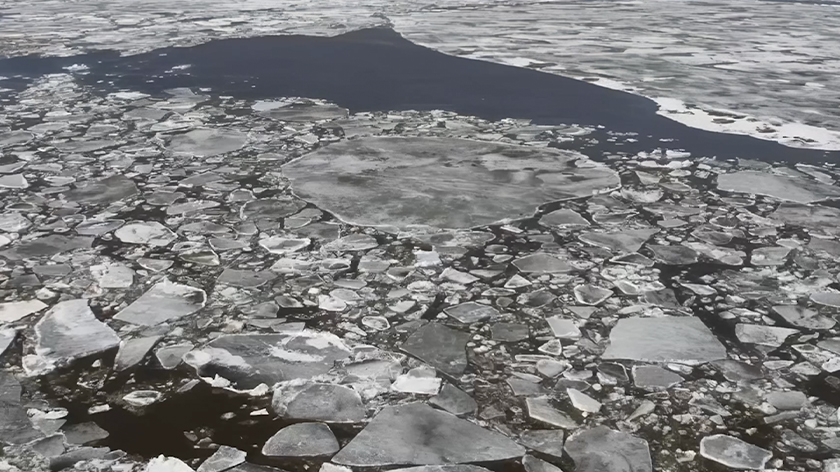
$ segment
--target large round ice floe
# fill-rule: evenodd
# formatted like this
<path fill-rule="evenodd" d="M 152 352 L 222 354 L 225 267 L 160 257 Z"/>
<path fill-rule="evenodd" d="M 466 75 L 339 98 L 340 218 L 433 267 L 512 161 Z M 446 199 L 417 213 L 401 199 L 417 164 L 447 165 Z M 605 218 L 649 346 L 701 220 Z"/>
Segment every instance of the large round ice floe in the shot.
<path fill-rule="evenodd" d="M 333 144 L 284 166 L 284 173 L 292 180 L 294 193 L 349 222 L 362 225 L 384 225 L 400 227 L 417 224 L 448 228 L 469 228 L 532 215 L 535 209 L 544 203 L 583 197 L 620 187 L 619 175 L 605 166 L 582 159 L 582 155 L 569 151 L 447 138 L 425 138 L 373 137 Z"/>

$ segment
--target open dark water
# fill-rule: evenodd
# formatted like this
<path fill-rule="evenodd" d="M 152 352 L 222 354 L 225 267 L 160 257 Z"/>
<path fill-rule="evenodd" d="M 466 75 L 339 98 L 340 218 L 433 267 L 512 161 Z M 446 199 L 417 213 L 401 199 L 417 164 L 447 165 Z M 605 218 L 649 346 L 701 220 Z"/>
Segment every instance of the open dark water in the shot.
<path fill-rule="evenodd" d="M 412 43 L 390 29 L 378 28 L 355 31 L 335 37 L 281 36 L 218 40 L 192 47 L 172 47 L 123 58 L 113 52 L 101 52 L 66 58 L 44 58 L 32 56 L 0 60 L 0 74 L 8 76 L 20 75 L 30 77 L 56 72 L 71 64 L 87 64 L 91 71 L 80 79 L 103 90 L 128 89 L 154 94 L 176 87 L 207 87 L 215 93 L 245 99 L 262 99 L 292 96 L 326 99 L 353 111 L 416 110 L 442 109 L 492 120 L 507 118 L 526 118 L 538 124 L 574 124 L 605 127 L 596 136 L 602 145 L 582 151 L 595 158 L 612 150 L 627 152 L 650 151 L 661 146 L 689 151 L 695 156 L 758 159 L 768 161 L 808 162 L 840 161 L 840 153 L 791 148 L 774 142 L 745 136 L 710 132 L 689 127 L 656 114 L 657 105 L 651 100 L 628 93 L 604 88 L 587 82 L 533 70 L 450 56 Z M 614 150 L 606 141 L 609 137 L 604 131 L 638 133 L 638 142 Z M 172 71 L 173 66 L 188 65 L 189 69 Z"/>

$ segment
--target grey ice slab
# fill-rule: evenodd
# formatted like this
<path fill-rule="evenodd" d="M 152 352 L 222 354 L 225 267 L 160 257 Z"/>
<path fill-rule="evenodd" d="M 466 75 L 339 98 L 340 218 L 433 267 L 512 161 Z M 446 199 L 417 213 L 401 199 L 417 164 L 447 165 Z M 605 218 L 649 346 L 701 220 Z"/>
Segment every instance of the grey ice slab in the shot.
<path fill-rule="evenodd" d="M 138 194 L 138 189 L 135 183 L 130 179 L 122 175 L 115 175 L 100 180 L 88 182 L 80 184 L 74 189 L 66 193 L 67 200 L 81 204 L 96 205 L 106 205 L 132 196 Z"/>
<path fill-rule="evenodd" d="M 781 223 L 806 228 L 821 233 L 836 235 L 840 234 L 840 226 L 837 225 L 837 221 L 840 221 L 840 209 L 828 206 L 814 205 L 809 205 L 794 203 L 782 203 L 776 210 L 768 215 L 768 217 Z"/>
<path fill-rule="evenodd" d="M 262 383 L 270 385 L 286 380 L 309 379 L 330 372 L 335 366 L 336 362 L 348 362 L 351 358 L 351 351 L 340 338 L 330 333 L 307 330 L 301 330 L 274 334 L 247 334 L 222 336 L 184 355 L 184 362 L 195 368 L 199 375 L 212 377 L 217 374 L 229 380 L 237 388 L 252 388 Z"/>
<path fill-rule="evenodd" d="M 618 174 L 602 165 L 575 166 L 581 155 L 573 152 L 449 138 L 417 138 L 373 137 L 334 143 L 284 166 L 283 173 L 292 180 L 295 194 L 349 222 L 364 225 L 387 225 L 403 228 L 414 223 L 444 228 L 467 228 L 494 223 L 504 219 L 530 216 L 537 207 L 545 203 L 582 197 L 620 187 Z"/>
<path fill-rule="evenodd" d="M 114 362 L 114 369 L 118 371 L 122 371 L 130 368 L 140 363 L 161 337 L 162 336 L 149 336 L 120 341 L 119 349 Z"/>
<path fill-rule="evenodd" d="M 446 308 L 443 310 L 447 315 L 463 323 L 468 324 L 499 316 L 499 312 L 491 306 L 472 302 L 468 302 Z"/>
<path fill-rule="evenodd" d="M 461 416 L 474 413 L 477 407 L 477 403 L 470 395 L 449 383 L 446 383 L 441 389 L 438 394 L 429 399 L 429 403 L 457 416 Z"/>
<path fill-rule="evenodd" d="M 281 121 L 296 122 L 308 122 L 346 118 L 349 112 L 346 108 L 339 107 L 331 104 L 323 104 L 300 102 L 291 104 L 279 101 L 274 102 L 270 101 L 262 101 L 254 104 L 252 108 L 258 113 L 263 116 Z"/>
<path fill-rule="evenodd" d="M 414 403 L 400 406 L 387 406 L 352 440 L 333 458 L 333 462 L 344 465 L 362 467 L 372 467 L 394 465 L 435 465 L 498 461 L 520 457 L 526 452 L 523 448 L 504 435 L 482 428 L 470 422 L 420 403 Z"/>
<path fill-rule="evenodd" d="M 461 375 L 467 368 L 466 345 L 470 338 L 468 333 L 455 330 L 438 323 L 430 323 L 417 329 L 403 344 L 400 348 L 405 352 L 422 360 L 442 372 L 453 376 Z"/>
<path fill-rule="evenodd" d="M 572 271 L 573 267 L 568 262 L 552 255 L 544 253 L 534 253 L 514 260 L 512 264 L 523 273 L 530 274 L 538 274 L 561 273 Z"/>
<path fill-rule="evenodd" d="M 433 465 L 421 466 L 397 469 L 392 470 L 391 472 L 489 472 L 489 470 L 479 466 L 464 464 L 456 464 L 452 465 Z"/>
<path fill-rule="evenodd" d="M 247 453 L 232 447 L 222 445 L 214 454 L 203 462 L 195 472 L 223 472 L 232 468 L 245 462 Z"/>
<path fill-rule="evenodd" d="M 281 385 L 275 390 L 272 400 L 272 409 L 277 415 L 287 419 L 294 420 L 322 421 L 329 423 L 357 423 L 365 418 L 365 412 L 360 395 L 354 390 L 345 386 L 333 384 L 311 382 L 301 384 Z"/>
<path fill-rule="evenodd" d="M 327 425 L 322 423 L 298 423 L 286 427 L 280 430 L 266 442 L 262 449 L 262 454 L 269 457 L 307 457 L 328 456 L 338 452 L 340 446 L 335 436 Z"/>
<path fill-rule="evenodd" d="M 15 339 L 17 335 L 17 330 L 13 329 L 0 329 L 0 356 L 2 356 L 6 351 Z"/>
<path fill-rule="evenodd" d="M 540 218 L 539 222 L 541 225 L 560 229 L 568 229 L 586 227 L 590 226 L 589 221 L 584 218 L 578 213 L 569 209 L 560 209 L 544 215 Z"/>
<path fill-rule="evenodd" d="M 607 471 L 640 472 L 652 472 L 652 462 L 647 441 L 623 432 L 615 431 L 603 426 L 593 428 L 579 432 L 569 437 L 565 444 L 565 451 L 574 461 L 576 465 L 576 472 L 602 472 Z"/>
<path fill-rule="evenodd" d="M 797 177 L 786 175 L 782 175 L 759 171 L 745 170 L 736 172 L 718 175 L 718 189 L 726 191 L 769 196 L 777 199 L 806 204 L 840 196 L 840 188 L 811 179 L 803 174 Z"/>
<path fill-rule="evenodd" d="M 165 321 L 179 318 L 192 314 L 204 307 L 207 297 L 205 291 L 189 286 L 175 283 L 165 280 L 155 285 L 130 305 L 118 313 L 114 318 L 118 320 L 140 325 L 149 326 L 156 325 Z"/>
<path fill-rule="evenodd" d="M 12 444 L 22 444 L 41 437 L 41 433 L 34 428 L 28 417 L 26 409 L 21 403 L 21 395 L 22 389 L 21 385 L 14 375 L 8 372 L 0 371 L 0 441 Z"/>
<path fill-rule="evenodd" d="M 79 249 L 91 248 L 94 238 L 85 236 L 67 236 L 51 234 L 46 236 L 35 239 L 28 240 L 15 247 L 4 251 L 0 254 L 12 260 L 20 260 L 26 258 L 31 258 L 50 257 Z"/>
<path fill-rule="evenodd" d="M 652 362 L 672 362 L 692 365 L 704 363 L 726 358 L 726 349 L 704 324 L 700 319 L 692 316 L 665 316 L 653 318 L 628 318 L 619 320 L 610 333 L 610 344 L 602 357 L 606 359 L 622 359 Z"/>
<path fill-rule="evenodd" d="M 718 435 L 706 436 L 701 440 L 700 451 L 701 456 L 735 469 L 749 469 L 754 470 L 763 469 L 767 461 L 772 457 L 772 452 L 745 442 L 737 438 L 725 435 L 719 434 Z"/>
<path fill-rule="evenodd" d="M 642 229 L 623 229 L 619 231 L 609 232 L 604 233 L 600 232 L 590 232 L 582 233 L 579 237 L 580 240 L 588 244 L 602 247 L 621 254 L 637 252 L 648 239 L 660 231 L 655 228 L 644 228 Z"/>
<path fill-rule="evenodd" d="M 247 135 L 238 131 L 233 130 L 215 129 L 196 129 L 183 134 L 174 136 L 169 143 L 169 149 L 176 152 L 190 154 L 203 157 L 210 157 L 238 150 L 246 144 L 247 140 Z"/>
<path fill-rule="evenodd" d="M 564 438 L 565 434 L 563 430 L 542 430 L 537 429 L 533 430 L 527 430 L 522 432 L 519 439 L 520 444 L 531 450 L 550 456 L 556 459 L 560 459 L 563 455 Z"/>
<path fill-rule="evenodd" d="M 35 326 L 36 340 L 36 354 L 47 365 L 61 364 L 115 348 L 119 345 L 120 339 L 112 329 L 97 319 L 89 307 L 87 300 L 69 300 L 57 304 L 50 309 Z"/>
<path fill-rule="evenodd" d="M 0 303 L 0 325 L 17 321 L 25 317 L 42 310 L 48 306 L 39 300 L 27 300 L 23 301 L 18 301 L 14 302 Z"/>

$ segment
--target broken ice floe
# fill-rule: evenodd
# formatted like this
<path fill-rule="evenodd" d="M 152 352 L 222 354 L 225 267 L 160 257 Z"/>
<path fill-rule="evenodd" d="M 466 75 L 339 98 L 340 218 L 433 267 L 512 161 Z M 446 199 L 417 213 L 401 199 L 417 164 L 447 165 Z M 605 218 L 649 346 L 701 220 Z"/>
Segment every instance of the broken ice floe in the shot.
<path fill-rule="evenodd" d="M 617 188 L 621 182 L 614 172 L 600 165 L 576 166 L 575 161 L 581 157 L 573 153 L 452 139 L 393 138 L 368 138 L 334 144 L 284 166 L 284 173 L 291 179 L 296 194 L 337 215 L 345 221 L 371 226 L 384 225 L 403 227 L 414 224 L 430 225 L 443 228 L 466 228 L 494 223 L 507 218 L 517 218 L 530 214 L 541 204 L 585 196 Z M 528 158 L 529 170 L 523 170 L 518 161 Z M 447 210 L 435 212 L 435 208 Z"/>
<path fill-rule="evenodd" d="M 116 315 L 115 319 L 139 325 L 152 326 L 168 320 L 176 319 L 194 313 L 203 307 L 206 302 L 206 295 L 203 290 L 192 287 L 171 282 L 166 279 L 155 285 L 130 305 Z"/>
<path fill-rule="evenodd" d="M 397 465 L 427 465 L 495 461 L 519 457 L 525 453 L 523 448 L 503 435 L 487 430 L 467 421 L 420 403 L 385 407 L 365 428 L 332 459 L 334 463 L 362 467 Z"/>

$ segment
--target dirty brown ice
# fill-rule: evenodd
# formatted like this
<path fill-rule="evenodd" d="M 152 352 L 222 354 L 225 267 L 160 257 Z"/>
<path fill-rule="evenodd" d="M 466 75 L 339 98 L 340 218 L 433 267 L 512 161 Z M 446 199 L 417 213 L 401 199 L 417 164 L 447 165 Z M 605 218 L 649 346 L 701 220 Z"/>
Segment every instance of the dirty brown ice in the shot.
<path fill-rule="evenodd" d="M 763 470 L 840 471 L 840 335 L 838 331 L 840 234 L 836 167 L 722 160 L 666 147 L 645 152 L 615 152 L 594 160 L 571 148 L 595 146 L 594 128 L 574 124 L 539 126 L 524 120 L 489 121 L 442 111 L 354 112 L 314 98 L 282 97 L 268 101 L 245 100 L 198 89 L 96 93 L 68 72 L 41 76 L 18 88 L 3 88 L 0 121 L 0 403 L 0 471 L 237 472 L 398 470 L 408 472 L 617 472 Z M 611 141 L 632 143 L 634 136 L 614 132 Z"/>

